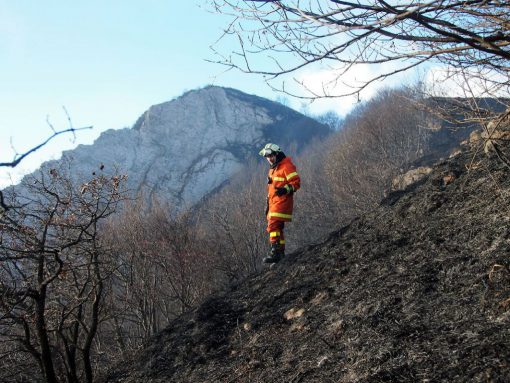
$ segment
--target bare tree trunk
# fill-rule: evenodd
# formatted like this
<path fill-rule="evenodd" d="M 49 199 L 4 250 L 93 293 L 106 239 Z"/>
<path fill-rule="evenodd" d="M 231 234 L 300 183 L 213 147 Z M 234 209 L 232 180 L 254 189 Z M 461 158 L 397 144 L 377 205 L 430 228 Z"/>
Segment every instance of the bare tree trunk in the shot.
<path fill-rule="evenodd" d="M 94 291 L 94 300 L 92 306 L 92 310 L 89 329 L 87 334 L 85 343 L 83 349 L 83 357 L 84 369 L 86 377 L 86 381 L 89 383 L 93 383 L 93 372 L 91 360 L 91 349 L 93 340 L 97 332 L 99 321 L 99 311 L 103 290 L 103 283 L 99 267 L 98 254 L 95 248 L 92 257 L 93 278 L 95 279 L 96 285 Z"/>
<path fill-rule="evenodd" d="M 43 374 L 47 383 L 56 383 L 57 381 L 51 353 L 50 343 L 49 343 L 45 320 L 45 309 L 46 287 L 43 287 L 40 291 L 36 300 L 36 329 L 41 349 L 41 358 L 43 370 Z"/>

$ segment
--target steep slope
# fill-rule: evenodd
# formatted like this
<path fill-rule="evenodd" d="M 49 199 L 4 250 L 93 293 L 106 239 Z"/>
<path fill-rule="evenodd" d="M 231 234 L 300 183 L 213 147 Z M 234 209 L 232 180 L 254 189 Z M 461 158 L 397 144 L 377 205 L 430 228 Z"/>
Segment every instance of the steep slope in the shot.
<path fill-rule="evenodd" d="M 510 382 L 510 272 L 508 254 L 510 235 L 509 221 L 510 171 L 501 162 L 467 149 L 455 157 L 436 165 L 428 177 L 404 191 L 391 194 L 376 210 L 333 233 L 323 242 L 300 250 L 290 255 L 280 264 L 253 277 L 222 295 L 212 297 L 196 310 L 176 320 L 130 360 L 117 367 L 108 378 L 108 382 L 463 382 Z"/>
<path fill-rule="evenodd" d="M 293 143 L 298 151 L 314 137 L 322 137 L 330 132 L 327 127 L 278 103 L 232 89 L 211 86 L 202 89 L 191 91 L 172 101 L 152 106 L 141 116 L 133 128 L 106 131 L 91 145 L 82 145 L 63 154 L 63 159 L 71 159 L 72 172 L 78 178 L 88 178 L 102 163 L 108 171 L 115 167 L 121 172 L 128 175 L 128 188 L 136 192 L 143 189 L 148 196 L 155 194 L 168 200 L 178 207 L 191 206 L 208 193 L 221 186 L 251 158 L 256 158 L 259 148 L 268 141 L 275 141 L 287 148 Z M 43 163 L 43 170 L 58 168 L 62 160 Z"/>

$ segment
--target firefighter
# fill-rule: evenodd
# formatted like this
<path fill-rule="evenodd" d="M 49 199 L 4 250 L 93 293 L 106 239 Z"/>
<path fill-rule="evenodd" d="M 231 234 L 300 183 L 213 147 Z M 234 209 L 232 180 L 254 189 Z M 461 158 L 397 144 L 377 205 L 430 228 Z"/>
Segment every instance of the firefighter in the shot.
<path fill-rule="evenodd" d="M 293 163 L 290 158 L 285 155 L 278 145 L 269 143 L 258 153 L 262 156 L 266 158 L 269 163 L 270 167 L 268 174 L 268 191 L 266 213 L 266 217 L 268 222 L 267 229 L 271 246 L 270 254 L 262 260 L 265 263 L 276 263 L 283 258 L 285 251 L 284 224 L 292 220 L 293 202 L 293 195 L 300 187 L 300 178 Z"/>

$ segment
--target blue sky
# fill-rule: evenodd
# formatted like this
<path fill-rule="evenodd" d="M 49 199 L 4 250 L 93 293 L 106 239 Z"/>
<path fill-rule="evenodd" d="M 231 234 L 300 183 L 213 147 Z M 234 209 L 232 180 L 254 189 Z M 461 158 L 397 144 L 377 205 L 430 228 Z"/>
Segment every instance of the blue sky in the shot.
<path fill-rule="evenodd" d="M 62 150 L 70 149 L 79 144 L 91 144 L 103 130 L 130 127 L 142 113 L 152 105 L 170 100 L 189 90 L 211 84 L 231 87 L 274 100 L 278 96 L 268 88 L 260 77 L 233 71 L 225 72 L 224 67 L 205 61 L 214 57 L 210 47 L 221 35 L 222 29 L 229 20 L 224 16 L 211 13 L 204 9 L 205 1 L 191 0 L 184 1 L 152 0 L 65 1 L 0 0 L 0 162 L 11 161 L 16 151 L 20 153 L 39 143 L 51 134 L 47 120 L 57 129 L 68 128 L 66 109 L 75 128 L 93 125 L 93 130 L 79 133 L 74 140 L 70 135 L 59 137 L 41 151 L 24 161 L 14 170 L 0 168 L 0 187 L 9 183 L 10 177 L 16 182 L 21 174 L 35 170 L 42 161 L 59 157 Z M 318 113 L 335 108 L 341 115 L 352 107 L 353 101 L 331 101 L 313 104 L 309 110 Z M 299 110 L 301 103 L 296 100 L 289 105 Z"/>
<path fill-rule="evenodd" d="M 60 137 L 39 153 L 22 162 L 14 174 L 35 169 L 42 160 L 59 157 L 61 149 L 69 149 L 80 143 L 91 143 L 104 129 L 128 127 L 151 105 L 175 98 L 185 91 L 209 84 L 236 87 L 248 92 L 271 96 L 270 92 L 255 78 L 239 78 L 233 74 L 221 75 L 224 69 L 204 60 L 212 55 L 209 47 L 220 35 L 225 18 L 200 9 L 197 1 L 120 1 L 116 0 L 102 1 L 91 0 L 67 2 L 51 0 L 42 2 L 30 0 L 0 0 L 0 162 L 11 160 L 15 153 L 11 145 L 20 153 L 38 143 L 51 133 L 47 120 L 56 128 L 69 126 L 63 107 L 68 111 L 74 127 L 94 125 L 94 130 L 79 133 L 74 143 L 71 135 Z M 5 184 L 6 169 L 0 169 Z"/>

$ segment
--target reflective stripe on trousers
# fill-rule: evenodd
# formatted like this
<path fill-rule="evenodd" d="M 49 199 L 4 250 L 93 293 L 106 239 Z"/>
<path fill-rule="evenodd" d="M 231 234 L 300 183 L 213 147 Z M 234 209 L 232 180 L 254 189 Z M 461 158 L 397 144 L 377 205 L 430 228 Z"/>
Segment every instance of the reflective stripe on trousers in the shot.
<path fill-rule="evenodd" d="M 285 247 L 284 228 L 284 226 L 285 222 L 273 219 L 269 219 L 268 222 L 267 229 L 266 229 L 269 234 L 269 240 L 271 244 L 274 243 L 278 243 L 284 247 Z"/>

